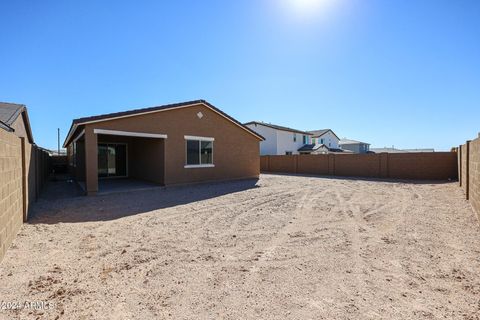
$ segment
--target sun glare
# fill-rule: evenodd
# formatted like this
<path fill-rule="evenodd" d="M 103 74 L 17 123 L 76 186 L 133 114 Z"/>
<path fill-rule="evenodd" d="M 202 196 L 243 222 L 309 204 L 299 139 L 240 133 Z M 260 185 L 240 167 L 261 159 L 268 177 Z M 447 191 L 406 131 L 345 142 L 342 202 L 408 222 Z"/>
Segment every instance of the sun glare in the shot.
<path fill-rule="evenodd" d="M 299 18 L 304 18 L 316 16 L 320 14 L 326 14 L 329 10 L 332 5 L 333 5 L 340 0 L 282 0 L 284 8 L 289 12 L 293 14 Z"/>

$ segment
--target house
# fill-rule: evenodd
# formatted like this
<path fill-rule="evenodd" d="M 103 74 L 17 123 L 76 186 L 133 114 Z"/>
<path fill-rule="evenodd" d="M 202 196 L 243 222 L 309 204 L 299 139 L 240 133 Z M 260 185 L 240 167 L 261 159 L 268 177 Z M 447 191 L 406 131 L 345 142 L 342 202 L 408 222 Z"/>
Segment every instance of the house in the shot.
<path fill-rule="evenodd" d="M 339 149 L 339 142 L 340 140 L 336 134 L 330 129 L 323 129 L 319 130 L 315 130 L 309 131 L 312 135 L 312 139 L 311 143 L 313 144 L 324 145 L 328 148 Z"/>
<path fill-rule="evenodd" d="M 76 180 L 84 183 L 87 195 L 96 194 L 99 190 L 99 183 L 106 179 L 123 177 L 143 180 L 162 185 L 174 185 L 200 182 L 252 178 L 258 178 L 260 169 L 259 156 L 259 143 L 264 137 L 250 129 L 204 100 L 192 101 L 76 119 L 73 122 L 64 143 L 68 157 L 70 170 Z"/>
<path fill-rule="evenodd" d="M 414 149 L 398 149 L 393 147 L 389 148 L 387 147 L 383 147 L 385 148 L 370 148 L 370 151 L 376 153 L 417 153 L 434 152 L 436 151 L 432 148 Z"/>
<path fill-rule="evenodd" d="M 273 124 L 255 121 L 254 121 L 243 124 L 247 127 L 264 137 L 265 140 L 260 143 L 260 155 L 286 155 L 299 154 L 299 149 L 305 145 L 310 143 L 312 135 L 310 132 L 303 131 Z"/>
<path fill-rule="evenodd" d="M 16 236 L 23 222 L 28 220 L 31 205 L 36 200 L 49 173 L 48 166 L 48 154 L 44 152 L 34 144 L 32 132 L 26 107 L 22 104 L 0 102 L 0 209 L 0 261 Z"/>
<path fill-rule="evenodd" d="M 351 151 L 338 148 L 331 148 L 327 146 L 324 144 L 307 144 L 303 146 L 298 150 L 300 154 L 320 154 L 339 153 L 352 153 Z"/>
<path fill-rule="evenodd" d="M 354 153 L 360 153 L 360 154 L 369 152 L 370 144 L 354 140 L 346 139 L 342 139 L 339 141 L 339 145 L 341 149 L 350 151 Z"/>
<path fill-rule="evenodd" d="M 29 144 L 34 144 L 34 142 L 27 110 L 25 105 L 19 104 L 0 102 L 0 127 L 8 131 L 13 133 L 18 137 L 27 139 Z"/>
<path fill-rule="evenodd" d="M 21 158 L 24 174 L 24 180 L 25 188 L 23 191 L 23 196 L 24 220 L 27 220 L 31 204 L 36 201 L 44 182 L 45 177 L 42 173 L 48 170 L 47 156 L 35 145 L 26 106 L 22 104 L 0 102 L 0 127 L 5 130 L 20 138 L 22 147 Z"/>

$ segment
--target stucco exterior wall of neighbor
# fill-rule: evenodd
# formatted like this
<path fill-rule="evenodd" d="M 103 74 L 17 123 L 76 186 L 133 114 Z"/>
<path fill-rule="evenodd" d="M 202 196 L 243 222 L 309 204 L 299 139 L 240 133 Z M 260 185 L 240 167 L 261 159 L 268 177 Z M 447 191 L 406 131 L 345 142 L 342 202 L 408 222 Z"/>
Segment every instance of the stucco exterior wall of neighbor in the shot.
<path fill-rule="evenodd" d="M 318 144 L 324 144 L 328 147 L 330 148 L 334 148 L 338 149 L 339 147 L 339 139 L 330 131 L 329 131 L 326 133 L 317 139 L 316 137 L 317 143 Z"/>
<path fill-rule="evenodd" d="M 148 162 L 150 167 L 143 176 L 155 176 L 160 180 L 163 172 L 163 184 L 172 185 L 211 181 L 251 178 L 258 178 L 260 171 L 259 144 L 260 139 L 202 104 L 193 106 L 103 121 L 85 125 L 85 136 L 86 180 L 87 192 L 92 194 L 98 191 L 97 162 L 97 145 L 99 137 L 94 133 L 94 129 L 99 129 L 160 134 L 164 134 L 168 137 L 159 143 L 159 150 L 164 149 L 164 156 L 160 153 L 156 155 L 159 159 L 164 158 L 163 166 L 161 160 L 154 165 L 153 161 Z M 185 168 L 186 162 L 186 136 L 214 138 L 213 149 L 213 159 L 214 167 L 192 168 Z M 143 150 L 135 153 L 135 156 L 141 157 L 143 162 L 149 155 Z M 197 116 L 201 113 L 202 117 Z"/>
<path fill-rule="evenodd" d="M 0 260 L 2 259 L 6 251 L 15 237 L 22 224 L 24 216 L 23 208 L 22 179 L 22 146 L 21 139 L 13 134 L 0 129 L 0 196 Z"/>
<path fill-rule="evenodd" d="M 291 153 L 295 155 L 299 154 L 298 149 L 304 145 L 303 140 L 303 134 L 284 131 L 277 131 L 277 155 L 284 155 L 288 152 L 293 152 Z M 293 138 L 296 137 L 296 139 Z"/>
<path fill-rule="evenodd" d="M 260 155 L 277 155 L 277 130 L 272 128 L 263 126 L 259 124 L 250 124 L 246 126 L 259 134 L 265 138 L 265 140 L 260 142 Z"/>
<path fill-rule="evenodd" d="M 366 153 L 368 150 L 368 146 L 364 144 L 341 144 L 340 146 L 342 149 L 351 151 L 358 154 Z"/>
<path fill-rule="evenodd" d="M 440 180 L 457 179 L 457 155 L 453 152 L 436 152 L 434 153 L 376 154 L 339 154 L 317 155 L 281 156 L 263 156 L 261 162 L 262 166 L 261 171 L 266 172 L 296 173 L 307 174 L 317 174 L 339 176 L 347 176 L 381 178 L 423 180 Z"/>

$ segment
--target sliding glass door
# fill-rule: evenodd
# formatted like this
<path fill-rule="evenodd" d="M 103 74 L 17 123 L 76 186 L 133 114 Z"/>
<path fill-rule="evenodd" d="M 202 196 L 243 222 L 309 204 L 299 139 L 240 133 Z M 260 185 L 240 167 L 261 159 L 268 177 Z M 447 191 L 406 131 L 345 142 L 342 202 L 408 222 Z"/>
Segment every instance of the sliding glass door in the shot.
<path fill-rule="evenodd" d="M 127 177 L 127 148 L 126 144 L 98 144 L 98 177 Z"/>

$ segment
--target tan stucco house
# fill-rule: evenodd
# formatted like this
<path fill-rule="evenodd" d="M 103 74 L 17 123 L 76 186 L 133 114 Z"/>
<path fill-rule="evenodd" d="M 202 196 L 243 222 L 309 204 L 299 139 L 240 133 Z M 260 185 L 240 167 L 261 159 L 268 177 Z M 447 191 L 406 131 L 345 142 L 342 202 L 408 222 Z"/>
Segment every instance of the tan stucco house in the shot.
<path fill-rule="evenodd" d="M 260 170 L 259 155 L 259 143 L 264 138 L 204 100 L 179 103 L 83 118 L 73 120 L 72 124 L 64 144 L 67 149 L 70 169 L 75 179 L 84 183 L 87 195 L 97 194 L 99 186 L 99 179 L 122 178 L 140 179 L 162 185 L 173 185 L 212 181 L 252 178 L 258 178 Z"/>

